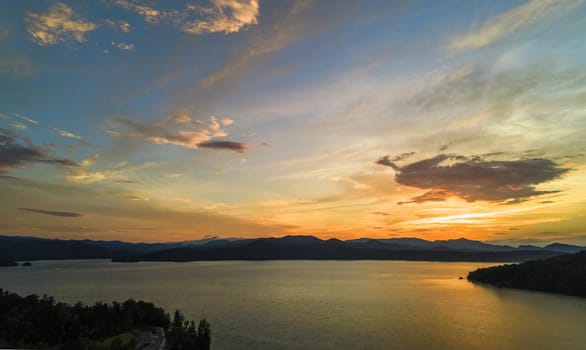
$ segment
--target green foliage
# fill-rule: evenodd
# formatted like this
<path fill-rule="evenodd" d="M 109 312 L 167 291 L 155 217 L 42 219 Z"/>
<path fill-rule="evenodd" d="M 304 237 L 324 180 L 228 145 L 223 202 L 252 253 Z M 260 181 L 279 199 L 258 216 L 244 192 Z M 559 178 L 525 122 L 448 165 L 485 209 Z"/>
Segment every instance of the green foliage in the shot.
<path fill-rule="evenodd" d="M 518 264 L 512 264 L 486 268 L 482 268 L 469 273 L 468 280 L 491 284 L 500 287 L 507 287 L 532 290 L 578 296 L 586 297 L 586 251 L 573 254 L 569 254 L 542 260 L 536 260 Z"/>
<path fill-rule="evenodd" d="M 128 350 L 136 348 L 136 336 L 132 333 L 137 329 L 143 327 L 160 327 L 166 330 L 168 343 L 175 349 L 209 350 L 210 332 L 209 324 L 203 319 L 196 331 L 193 321 L 187 322 L 180 311 L 176 311 L 172 324 L 168 314 L 161 308 L 151 303 L 130 299 L 123 302 L 114 302 L 110 304 L 101 302 L 88 306 L 79 302 L 73 305 L 56 302 L 52 297 L 32 295 L 23 297 L 0 288 L 0 348 L 45 348 L 81 350 Z"/>

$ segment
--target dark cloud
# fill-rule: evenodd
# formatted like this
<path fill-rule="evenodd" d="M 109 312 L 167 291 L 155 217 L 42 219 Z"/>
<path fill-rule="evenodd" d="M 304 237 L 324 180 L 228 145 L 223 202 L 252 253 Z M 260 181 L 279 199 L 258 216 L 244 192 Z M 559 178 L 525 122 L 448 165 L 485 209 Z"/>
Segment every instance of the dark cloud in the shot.
<path fill-rule="evenodd" d="M 397 203 L 401 205 L 403 204 L 414 203 L 422 203 L 432 201 L 443 201 L 447 199 L 451 194 L 449 191 L 441 189 L 433 189 L 419 196 L 414 197 L 409 201 L 404 201 Z"/>
<path fill-rule="evenodd" d="M 403 203 L 421 203 L 429 201 L 443 201 L 450 197 L 458 197 L 470 202 L 479 201 L 498 202 L 502 204 L 510 204 L 525 201 L 530 197 L 558 191 L 540 191 L 536 189 L 537 185 L 556 179 L 570 170 L 562 167 L 548 159 L 540 158 L 499 161 L 486 159 L 489 155 L 472 156 L 450 155 L 441 154 L 434 157 L 402 166 L 397 165 L 389 156 L 382 157 L 375 163 L 393 168 L 396 172 L 395 181 L 401 185 L 427 190 L 423 195 L 415 197 L 409 202 Z"/>
<path fill-rule="evenodd" d="M 377 164 L 390 167 L 397 171 L 399 170 L 399 168 L 395 163 L 403 160 L 415 154 L 415 152 L 408 152 L 392 157 L 390 156 L 392 155 L 385 155 L 375 162 Z"/>
<path fill-rule="evenodd" d="M 13 131 L 4 129 L 0 129 L 0 170 L 8 168 L 16 168 L 21 167 L 28 163 L 44 163 L 70 167 L 78 166 L 77 163 L 71 160 L 63 158 L 54 158 L 49 155 L 49 149 L 46 147 L 42 148 L 34 145 L 30 140 L 18 141 L 18 134 Z"/>
<path fill-rule="evenodd" d="M 248 150 L 248 145 L 244 143 L 237 142 L 231 141 L 206 141 L 208 142 L 203 142 L 197 145 L 200 148 L 205 148 L 221 150 L 228 150 L 235 151 L 239 153 L 244 153 Z"/>
<path fill-rule="evenodd" d="M 376 215 L 387 216 L 391 215 L 389 213 L 378 211 L 374 211 L 376 212 L 371 212 L 371 214 Z"/>
<path fill-rule="evenodd" d="M 40 209 L 30 208 L 17 208 L 18 210 L 36 213 L 53 216 L 64 217 L 71 217 L 69 218 L 77 217 L 81 217 L 84 215 L 79 213 L 74 212 L 60 211 L 53 211 Z"/>
<path fill-rule="evenodd" d="M 401 170 L 400 169 L 399 166 L 396 165 L 390 157 L 389 155 L 386 155 L 382 157 L 375 162 L 376 164 L 385 166 L 390 167 L 394 170 L 397 171 Z"/>

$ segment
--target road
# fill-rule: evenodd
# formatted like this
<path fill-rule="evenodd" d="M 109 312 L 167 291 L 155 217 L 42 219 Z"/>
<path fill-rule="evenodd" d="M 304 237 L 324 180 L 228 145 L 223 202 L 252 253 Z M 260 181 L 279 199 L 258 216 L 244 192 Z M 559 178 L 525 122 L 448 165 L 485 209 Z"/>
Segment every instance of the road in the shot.
<path fill-rule="evenodd" d="M 139 337 L 138 344 L 136 349 L 141 350 L 164 350 L 166 343 L 164 332 L 161 327 L 149 327 L 139 331 Z"/>

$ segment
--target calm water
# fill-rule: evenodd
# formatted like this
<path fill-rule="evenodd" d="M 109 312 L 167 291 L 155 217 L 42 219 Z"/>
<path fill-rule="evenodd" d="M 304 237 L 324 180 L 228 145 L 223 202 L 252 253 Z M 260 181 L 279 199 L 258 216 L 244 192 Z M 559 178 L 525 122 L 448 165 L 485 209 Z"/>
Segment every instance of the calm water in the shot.
<path fill-rule="evenodd" d="M 486 264 L 379 261 L 344 262 L 338 261 L 320 262 L 310 261 L 155 263 L 121 264 L 92 260 L 94 261 L 34 262 L 31 268 L 0 268 L 0 287 L 22 294 L 32 293 L 53 295 L 59 300 L 69 302 L 80 300 L 86 302 L 121 300 L 129 298 L 149 300 L 170 310 L 179 308 L 190 318 L 206 317 L 213 326 L 212 348 L 216 350 L 231 349 L 472 349 L 586 349 L 586 299 L 477 286 L 457 277 Z"/>

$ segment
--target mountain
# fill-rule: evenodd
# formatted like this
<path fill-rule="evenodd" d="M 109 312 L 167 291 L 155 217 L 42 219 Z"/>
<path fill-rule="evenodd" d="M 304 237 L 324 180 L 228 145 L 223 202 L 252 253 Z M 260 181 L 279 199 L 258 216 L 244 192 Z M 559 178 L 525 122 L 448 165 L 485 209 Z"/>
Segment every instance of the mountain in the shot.
<path fill-rule="evenodd" d="M 543 248 L 548 250 L 565 253 L 576 253 L 582 251 L 586 251 L 586 247 L 583 247 L 574 245 L 555 243 L 551 243 Z"/>
<path fill-rule="evenodd" d="M 514 247 L 489 244 L 464 238 L 445 240 L 430 241 L 417 238 L 391 238 L 389 239 L 378 239 L 375 241 L 385 244 L 393 245 L 395 248 L 440 249 L 444 248 L 467 251 L 512 251 L 516 249 Z M 351 243 L 360 244 L 372 243 L 373 239 L 367 238 L 358 239 L 346 241 Z"/>
<path fill-rule="evenodd" d="M 506 287 L 556 293 L 586 297 L 586 251 L 558 256 L 543 260 L 529 261 L 519 264 L 504 265 L 487 268 L 482 268 L 469 273 L 468 280 L 475 282 L 486 283 L 500 287 Z"/>
<path fill-rule="evenodd" d="M 540 250 L 544 249 L 544 248 L 532 245 L 521 245 L 517 248 L 519 249 L 528 250 Z"/>
<path fill-rule="evenodd" d="M 210 237 L 199 240 L 195 240 L 175 242 L 157 243 L 133 243 L 121 241 L 110 241 L 88 240 L 82 240 L 82 242 L 112 250 L 131 251 L 131 252 L 144 253 L 152 252 L 166 249 L 170 249 L 196 245 L 204 245 L 217 246 L 232 243 L 241 240 L 240 238 L 225 238 L 221 239 L 217 237 Z"/>
<path fill-rule="evenodd" d="M 438 240 L 431 243 L 435 247 L 444 247 L 452 249 L 460 250 L 481 251 L 512 251 L 516 249 L 509 246 L 503 246 L 484 243 L 479 241 L 475 241 L 463 238 L 458 238 L 460 239 Z"/>
<path fill-rule="evenodd" d="M 310 236 L 288 236 L 281 238 L 260 238 L 217 247 L 201 246 L 194 246 L 171 249 L 113 259 L 120 262 L 157 261 L 174 261 L 178 262 L 193 261 L 224 260 L 411 260 L 434 261 L 523 261 L 554 256 L 561 253 L 544 250 L 535 251 L 515 250 L 491 251 L 469 250 L 458 250 L 441 245 L 430 249 L 420 249 L 410 246 L 387 243 L 376 240 L 341 241 L 336 239 L 324 240 Z"/>
<path fill-rule="evenodd" d="M 345 241 L 333 238 L 326 241 L 313 236 L 287 236 L 279 238 L 264 238 L 250 239 L 209 237 L 201 240 L 177 242 L 155 243 L 134 243 L 121 241 L 67 240 L 12 236 L 0 236 L 0 255 L 3 259 L 17 261 L 30 260 L 82 259 L 111 258 L 117 261 L 140 261 L 144 260 L 167 261 L 224 260 L 320 259 L 383 259 L 412 260 L 463 261 L 524 261 L 529 259 L 544 258 L 564 253 L 569 249 L 586 249 L 582 247 L 560 244 L 553 244 L 545 248 L 530 246 L 522 246 L 518 248 L 489 244 L 462 238 L 450 240 L 431 241 L 415 238 L 399 238 L 381 239 L 363 238 Z"/>
<path fill-rule="evenodd" d="M 109 258 L 123 256 L 136 253 L 132 251 L 109 249 L 89 244 L 82 241 L 68 240 L 59 240 L 30 237 L 22 237 L 0 236 L 0 256 L 4 259 L 16 261 L 29 260 L 50 260 L 73 259 L 86 259 Z"/>
<path fill-rule="evenodd" d="M 219 239 L 215 237 L 192 241 L 161 243 L 133 243 L 121 241 L 73 240 L 50 239 L 24 236 L 0 236 L 0 256 L 6 259 L 19 261 L 26 260 L 51 260 L 74 259 L 87 259 L 110 258 L 140 254 L 176 248 L 193 246 L 212 247 L 221 246 L 227 244 L 236 244 L 242 239 L 236 238 Z"/>

